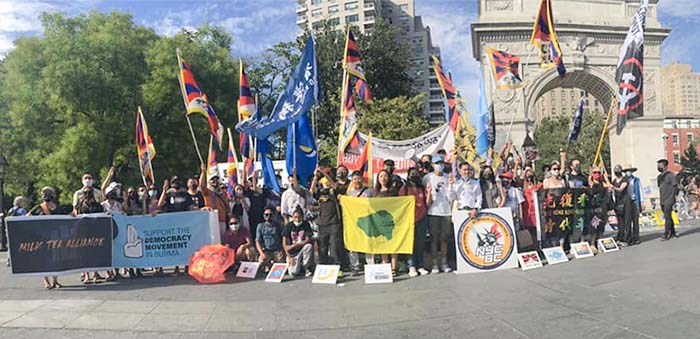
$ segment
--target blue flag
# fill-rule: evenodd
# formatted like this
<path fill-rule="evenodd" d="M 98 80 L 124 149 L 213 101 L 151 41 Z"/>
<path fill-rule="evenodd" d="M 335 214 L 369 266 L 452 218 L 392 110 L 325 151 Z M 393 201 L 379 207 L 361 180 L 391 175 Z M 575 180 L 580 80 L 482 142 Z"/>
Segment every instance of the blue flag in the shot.
<path fill-rule="evenodd" d="M 318 100 L 320 92 L 320 86 L 318 74 L 318 67 L 315 52 L 315 44 L 312 37 L 308 38 L 303 54 L 299 63 L 296 67 L 284 91 L 280 95 L 270 115 L 262 118 L 260 120 L 248 119 L 238 123 L 235 130 L 256 137 L 263 140 L 276 131 L 293 123 L 300 119 Z"/>
<path fill-rule="evenodd" d="M 318 156 L 316 144 L 312 129 L 307 115 L 305 113 L 298 121 L 288 127 L 287 132 L 286 164 L 287 172 L 292 174 L 295 167 L 300 184 L 305 185 L 307 181 L 314 173 L 318 160 Z"/>
<path fill-rule="evenodd" d="M 583 107 L 585 98 L 581 98 L 577 111 L 576 111 L 572 125 L 570 129 L 569 137 L 568 138 L 569 142 L 576 141 L 580 132 L 582 123 L 583 115 Z"/>
<path fill-rule="evenodd" d="M 271 157 L 271 153 L 269 143 L 266 137 L 265 139 L 258 139 L 257 144 L 257 149 L 260 155 L 260 159 L 261 163 L 263 178 L 265 187 L 272 189 L 275 192 L 279 194 L 281 193 L 281 188 L 277 179 Z"/>
<path fill-rule="evenodd" d="M 486 93 L 483 77 L 483 71 L 482 73 L 482 77 L 480 81 L 480 93 L 477 111 L 476 136 L 476 150 L 477 154 L 482 155 L 486 154 L 490 145 L 489 138 L 489 106 L 487 102 Z"/>

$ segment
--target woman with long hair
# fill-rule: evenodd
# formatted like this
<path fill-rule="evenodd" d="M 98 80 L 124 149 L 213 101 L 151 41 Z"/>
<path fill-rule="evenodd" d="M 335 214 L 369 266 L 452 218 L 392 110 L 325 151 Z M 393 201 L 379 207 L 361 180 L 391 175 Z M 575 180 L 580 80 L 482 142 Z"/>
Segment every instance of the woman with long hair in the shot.
<path fill-rule="evenodd" d="M 376 177 L 374 193 L 374 197 L 391 197 L 399 195 L 391 187 L 391 176 L 389 172 L 385 170 L 381 170 Z M 381 254 L 382 262 L 383 264 L 389 263 L 389 255 L 391 258 L 392 275 L 397 276 L 397 270 L 398 254 Z"/>
<path fill-rule="evenodd" d="M 480 184 L 483 196 L 483 201 L 482 206 L 484 209 L 504 207 L 505 202 L 505 194 L 503 188 L 497 181 L 492 167 L 485 164 L 481 169 L 479 177 Z"/>
<path fill-rule="evenodd" d="M 42 201 L 39 205 L 34 206 L 28 213 L 28 215 L 34 216 L 45 215 L 68 214 L 61 211 L 56 199 L 57 196 L 55 190 L 51 187 L 47 186 L 41 189 Z M 58 281 L 56 276 L 43 276 L 44 287 L 48 290 L 63 287 Z"/>

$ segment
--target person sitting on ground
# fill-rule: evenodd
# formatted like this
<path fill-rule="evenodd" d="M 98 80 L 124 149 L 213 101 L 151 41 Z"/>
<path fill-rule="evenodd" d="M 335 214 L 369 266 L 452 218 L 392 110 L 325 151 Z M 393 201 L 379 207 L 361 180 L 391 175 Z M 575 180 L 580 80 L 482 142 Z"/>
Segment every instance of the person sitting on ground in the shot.
<path fill-rule="evenodd" d="M 314 254 L 312 242 L 312 231 L 308 222 L 304 221 L 304 213 L 301 208 L 297 208 L 293 213 L 291 222 L 286 225 L 282 239 L 284 251 L 289 265 L 288 272 L 291 276 L 299 276 L 302 272 L 302 267 L 307 277 L 313 275 Z"/>
<path fill-rule="evenodd" d="M 250 231 L 241 224 L 240 219 L 237 215 L 233 215 L 229 220 L 229 226 L 224 237 L 224 244 L 235 251 L 236 255 L 236 262 L 245 261 L 250 262 L 255 260 L 256 253 L 251 236 Z"/>
<path fill-rule="evenodd" d="M 273 262 L 279 263 L 284 261 L 284 253 L 282 243 L 283 226 L 279 223 L 272 219 L 274 212 L 272 208 L 266 207 L 263 213 L 263 217 L 264 221 L 257 226 L 256 233 L 256 247 L 259 254 L 259 261 L 264 268 L 266 273 L 268 272 Z"/>

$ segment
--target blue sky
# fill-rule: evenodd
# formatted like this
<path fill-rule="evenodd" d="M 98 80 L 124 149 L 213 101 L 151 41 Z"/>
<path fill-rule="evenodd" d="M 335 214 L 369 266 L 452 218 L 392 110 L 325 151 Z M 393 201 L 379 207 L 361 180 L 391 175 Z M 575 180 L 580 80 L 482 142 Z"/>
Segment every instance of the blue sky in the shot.
<path fill-rule="evenodd" d="M 0 57 L 12 50 L 14 38 L 41 34 L 41 26 L 37 16 L 43 11 L 60 11 L 75 14 L 93 10 L 104 12 L 115 10 L 133 13 L 135 22 L 153 28 L 157 33 L 167 35 L 175 34 L 182 27 L 192 28 L 206 22 L 223 27 L 234 35 L 233 51 L 238 56 L 255 56 L 276 43 L 293 39 L 298 31 L 295 22 L 296 0 L 202 0 L 196 1 L 174 0 L 0 0 Z M 425 23 L 431 27 L 433 41 L 440 46 L 445 67 L 452 71 L 456 84 L 468 101 L 468 107 L 473 110 L 478 93 L 478 63 L 472 59 L 469 26 L 477 17 L 477 0 L 416 0 L 416 14 L 422 15 Z M 662 24 L 674 30 L 662 47 L 662 63 L 667 64 L 675 62 L 692 64 L 695 71 L 700 71 L 700 59 L 693 54 L 693 49 L 700 45 L 700 34 L 695 33 L 700 22 L 700 8 L 697 4 L 698 0 L 660 0 L 658 14 Z"/>

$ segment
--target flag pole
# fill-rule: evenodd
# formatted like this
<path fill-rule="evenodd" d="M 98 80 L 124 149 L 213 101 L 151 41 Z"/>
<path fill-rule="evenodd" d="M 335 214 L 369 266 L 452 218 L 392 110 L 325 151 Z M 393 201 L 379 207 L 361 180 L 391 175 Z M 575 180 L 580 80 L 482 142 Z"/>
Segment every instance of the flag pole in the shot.
<path fill-rule="evenodd" d="M 615 96 L 613 95 L 606 119 L 604 125 L 599 141 L 596 153 L 593 162 L 592 166 L 596 166 L 596 164 L 600 155 L 604 141 L 605 133 L 606 135 L 607 131 L 614 107 L 617 105 L 617 101 Z"/>
<path fill-rule="evenodd" d="M 185 112 L 187 122 L 195 148 L 198 157 L 200 161 L 200 164 L 204 164 L 203 158 L 200 150 L 198 146 L 191 122 L 187 111 L 188 105 L 186 98 L 186 92 L 184 86 L 183 81 L 178 73 L 177 77 L 180 84 L 181 93 L 183 98 L 183 102 L 186 109 L 186 114 Z M 178 69 L 180 69 L 182 64 L 179 47 L 176 51 L 178 62 Z"/>
<path fill-rule="evenodd" d="M 345 122 L 345 118 L 343 114 L 343 108 L 345 104 L 345 100 L 347 88 L 348 76 L 347 71 L 344 67 L 343 72 L 343 76 L 341 90 L 341 101 L 339 109 L 340 109 L 340 127 L 338 140 L 337 161 L 339 166 L 342 162 L 342 157 L 341 159 L 342 151 L 341 146 L 343 138 L 344 128 Z"/>

